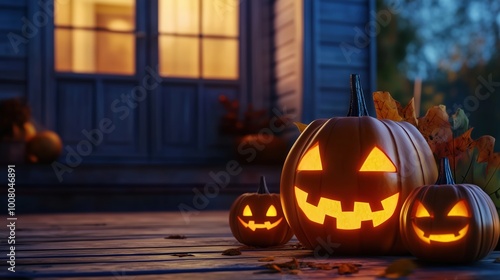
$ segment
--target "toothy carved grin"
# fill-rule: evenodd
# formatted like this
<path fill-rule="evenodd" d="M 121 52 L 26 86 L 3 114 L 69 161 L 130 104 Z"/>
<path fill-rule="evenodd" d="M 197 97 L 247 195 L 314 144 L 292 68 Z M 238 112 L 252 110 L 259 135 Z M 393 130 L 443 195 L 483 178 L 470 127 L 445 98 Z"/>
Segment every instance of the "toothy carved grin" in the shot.
<path fill-rule="evenodd" d="M 275 227 L 281 222 L 283 218 L 281 218 L 277 221 L 273 223 L 267 221 L 262 224 L 255 223 L 255 221 L 251 220 L 247 223 L 243 221 L 240 217 L 237 217 L 242 225 L 246 228 L 250 228 L 253 232 L 254 231 L 257 229 L 265 229 L 269 230 Z"/>
<path fill-rule="evenodd" d="M 469 225 L 467 225 L 461 229 L 456 233 L 442 234 L 425 234 L 425 232 L 418 227 L 417 227 L 415 223 L 413 221 L 412 225 L 415 232 L 418 237 L 423 241 L 429 244 L 430 244 L 431 241 L 445 243 L 457 241 L 463 238 L 468 231 Z"/>
<path fill-rule="evenodd" d="M 315 206 L 307 202 L 308 193 L 295 186 L 295 195 L 298 205 L 309 220 L 322 225 L 327 215 L 336 219 L 337 229 L 350 230 L 361 229 L 361 221 L 372 221 L 374 227 L 376 227 L 388 220 L 394 213 L 398 203 L 399 193 L 397 193 L 381 201 L 384 210 L 374 211 L 371 210 L 370 203 L 366 202 L 354 202 L 354 211 L 342 211 L 341 201 L 321 197 L 317 206 Z"/>

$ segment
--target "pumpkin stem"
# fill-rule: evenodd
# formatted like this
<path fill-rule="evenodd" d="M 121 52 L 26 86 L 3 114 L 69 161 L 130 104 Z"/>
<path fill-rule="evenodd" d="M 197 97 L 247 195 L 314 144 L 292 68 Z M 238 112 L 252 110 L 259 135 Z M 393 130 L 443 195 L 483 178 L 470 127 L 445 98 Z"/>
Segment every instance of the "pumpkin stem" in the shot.
<path fill-rule="evenodd" d="M 260 182 L 259 187 L 257 191 L 258 194 L 270 194 L 266 183 L 265 176 L 261 176 L 260 178 Z"/>
<path fill-rule="evenodd" d="M 361 83 L 358 74 L 351 74 L 350 78 L 351 82 L 351 103 L 349 106 L 349 111 L 347 114 L 348 117 L 356 117 L 369 116 L 367 108 L 366 110 L 365 96 L 363 93 L 363 88 L 361 87 Z"/>
<path fill-rule="evenodd" d="M 361 88 L 360 78 L 358 74 L 351 74 L 350 77 L 351 94 L 350 107 L 347 116 L 359 117 L 364 116 L 369 116 L 365 101 L 362 86 Z"/>
<path fill-rule="evenodd" d="M 436 182 L 436 185 L 453 185 L 455 184 L 451 171 L 451 170 L 448 157 L 444 157 L 440 159 L 439 173 L 438 178 Z"/>

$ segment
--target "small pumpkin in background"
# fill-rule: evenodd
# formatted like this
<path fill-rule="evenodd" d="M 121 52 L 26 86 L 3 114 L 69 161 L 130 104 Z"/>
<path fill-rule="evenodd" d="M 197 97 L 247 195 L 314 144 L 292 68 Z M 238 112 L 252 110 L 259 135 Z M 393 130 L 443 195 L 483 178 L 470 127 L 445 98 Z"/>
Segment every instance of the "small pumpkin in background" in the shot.
<path fill-rule="evenodd" d="M 399 236 L 399 212 L 404 200 L 413 189 L 421 185 L 433 183 L 437 177 L 437 169 L 433 155 L 427 143 L 418 130 L 410 123 L 381 120 L 369 116 L 358 75 L 351 75 L 351 104 L 347 117 L 338 117 L 316 120 L 305 127 L 291 149 L 284 164 L 281 177 L 281 196 L 283 208 L 286 218 L 299 241 L 305 246 L 311 249 L 321 248 L 325 242 L 331 241 L 340 244 L 334 253 L 349 254 L 401 254 L 406 252 Z"/>
<path fill-rule="evenodd" d="M 404 244 L 411 253 L 418 258 L 425 261 L 444 263 L 467 263 L 476 261 L 485 257 L 496 247 L 500 234 L 500 222 L 495 206 L 489 196 L 476 185 L 468 184 L 455 184 L 451 172 L 448 159 L 442 158 L 440 164 L 439 176 L 435 185 L 428 185 L 417 188 L 409 195 L 404 204 L 400 216 L 400 231 Z"/>
<path fill-rule="evenodd" d="M 50 163 L 54 161 L 61 155 L 62 149 L 62 142 L 59 136 L 55 132 L 47 130 L 38 133 L 34 136 L 30 138 L 26 144 L 26 157 L 28 162 L 35 163 Z"/>
<path fill-rule="evenodd" d="M 229 224 L 234 237 L 240 242 L 248 246 L 261 247 L 266 247 L 284 244 L 290 240 L 293 235 L 293 232 L 285 220 L 281 205 L 279 194 L 273 193 L 269 193 L 266 183 L 265 178 L 261 177 L 259 187 L 257 193 L 245 193 L 238 197 L 231 206 L 229 214 Z"/>

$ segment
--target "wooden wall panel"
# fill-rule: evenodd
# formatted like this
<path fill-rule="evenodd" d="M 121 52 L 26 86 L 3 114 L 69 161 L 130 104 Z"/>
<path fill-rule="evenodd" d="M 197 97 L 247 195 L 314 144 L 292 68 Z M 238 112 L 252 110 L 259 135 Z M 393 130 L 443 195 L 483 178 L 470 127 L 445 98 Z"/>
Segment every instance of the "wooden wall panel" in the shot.
<path fill-rule="evenodd" d="M 303 75 L 302 68 L 303 49 L 302 32 L 303 26 L 302 9 L 302 1 L 282 0 L 278 0 L 274 2 L 273 16 L 274 47 L 273 50 L 274 62 L 273 66 L 274 76 L 275 107 L 276 106 L 283 111 L 294 113 L 295 120 L 300 120 L 302 107 L 302 93 L 303 95 L 302 84 Z"/>
<path fill-rule="evenodd" d="M 22 83 L 7 83 L 1 82 L 0 91 L 0 99 L 4 99 L 15 98 L 24 97 L 25 95 L 26 86 Z"/>
<path fill-rule="evenodd" d="M 197 96 L 197 88 L 193 85 L 171 85 L 163 88 L 160 99 L 158 110 L 161 115 L 158 119 L 161 121 L 156 131 L 161 135 L 161 145 L 165 147 L 174 147 L 195 148 L 197 143 L 197 121 L 199 114 L 197 109 L 198 105 Z"/>
<path fill-rule="evenodd" d="M 95 90 L 92 82 L 79 82 L 67 81 L 65 82 L 59 82 L 57 90 L 57 125 L 56 129 L 63 141 L 64 145 L 75 145 L 84 138 L 82 131 L 84 129 L 91 130 L 94 125 L 94 117 L 92 114 L 93 110 L 92 109 L 95 105 Z"/>

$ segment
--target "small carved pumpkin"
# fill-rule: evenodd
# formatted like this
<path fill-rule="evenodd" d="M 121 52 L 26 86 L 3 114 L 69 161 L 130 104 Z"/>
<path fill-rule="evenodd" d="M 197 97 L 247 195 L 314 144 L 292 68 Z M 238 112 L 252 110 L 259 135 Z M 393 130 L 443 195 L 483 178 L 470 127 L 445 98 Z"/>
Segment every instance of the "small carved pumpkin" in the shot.
<path fill-rule="evenodd" d="M 269 193 L 264 177 L 261 177 L 260 185 L 257 193 L 246 193 L 238 197 L 234 202 L 230 210 L 229 221 L 230 227 L 233 234 L 238 241 L 246 245 L 258 247 L 266 247 L 284 244 L 290 240 L 293 234 L 284 217 L 280 201 L 279 195 L 274 193 Z"/>
<path fill-rule="evenodd" d="M 439 178 L 434 185 L 428 185 L 417 188 L 409 195 L 403 206 L 400 217 L 400 231 L 405 245 L 412 254 L 421 259 L 427 261 L 449 263 L 465 263 L 480 260 L 489 254 L 495 247 L 498 241 L 500 233 L 500 223 L 495 206 L 487 194 L 476 185 L 468 184 L 455 184 L 451 174 L 448 159 L 444 157 L 440 164 Z"/>
<path fill-rule="evenodd" d="M 307 126 L 293 145 L 284 164 L 281 179 L 281 196 L 283 208 L 286 218 L 299 241 L 308 248 L 316 250 L 331 242 L 338 243 L 335 253 L 352 254 L 393 254 L 406 252 L 399 237 L 399 212 L 405 198 L 416 187 L 434 182 L 437 177 L 437 170 L 432 153 L 427 143 L 418 130 L 410 123 L 379 120 L 368 115 L 358 75 L 351 75 L 351 107 L 347 117 L 316 120 Z M 331 247 L 324 250 L 331 251 Z"/>

